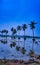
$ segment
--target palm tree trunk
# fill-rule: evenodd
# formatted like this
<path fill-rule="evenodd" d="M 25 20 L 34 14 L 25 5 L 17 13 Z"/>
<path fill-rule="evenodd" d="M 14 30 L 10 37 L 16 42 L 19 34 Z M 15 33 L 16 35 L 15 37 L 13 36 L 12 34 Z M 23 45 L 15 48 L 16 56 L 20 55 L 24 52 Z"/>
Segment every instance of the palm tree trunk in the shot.
<path fill-rule="evenodd" d="M 20 43 L 20 41 L 19 37 L 18 37 L 18 47 Z M 19 36 L 20 36 L 20 31 L 18 31 L 18 36 Z"/>
<path fill-rule="evenodd" d="M 33 51 L 34 49 L 34 40 L 33 40 L 32 49 Z M 33 39 L 34 39 L 34 29 L 32 30 L 33 34 Z"/>
<path fill-rule="evenodd" d="M 23 47 L 25 48 L 25 39 L 24 39 L 24 43 Z M 24 32 L 24 36 L 25 38 L 25 30 Z"/>
<path fill-rule="evenodd" d="M 6 42 L 7 40 L 7 32 L 6 34 Z"/>
<path fill-rule="evenodd" d="M 18 38 L 18 45 L 19 47 L 19 42 L 20 42 Z"/>
<path fill-rule="evenodd" d="M 2 31 L 2 36 L 3 36 L 3 32 Z M 2 38 L 3 41 L 3 37 Z"/>
<path fill-rule="evenodd" d="M 12 31 L 12 41 L 14 39 L 14 35 Z"/>

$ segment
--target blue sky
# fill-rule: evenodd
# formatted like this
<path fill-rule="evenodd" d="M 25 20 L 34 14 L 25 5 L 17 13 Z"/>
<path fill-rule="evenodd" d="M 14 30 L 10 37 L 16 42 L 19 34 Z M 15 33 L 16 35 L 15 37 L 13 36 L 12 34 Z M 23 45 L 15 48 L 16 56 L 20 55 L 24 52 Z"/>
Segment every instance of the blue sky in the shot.
<path fill-rule="evenodd" d="M 7 28 L 8 30 L 13 26 L 14 27 L 18 25 L 19 24 L 21 24 L 26 23 L 26 24 L 30 23 L 31 20 L 34 20 L 35 22 L 40 23 L 40 0 L 0 0 L 0 30 L 4 28 Z M 39 26 L 40 27 L 38 23 L 37 27 Z M 38 30 L 39 32 L 39 29 Z M 38 32 L 37 33 L 38 35 Z"/>

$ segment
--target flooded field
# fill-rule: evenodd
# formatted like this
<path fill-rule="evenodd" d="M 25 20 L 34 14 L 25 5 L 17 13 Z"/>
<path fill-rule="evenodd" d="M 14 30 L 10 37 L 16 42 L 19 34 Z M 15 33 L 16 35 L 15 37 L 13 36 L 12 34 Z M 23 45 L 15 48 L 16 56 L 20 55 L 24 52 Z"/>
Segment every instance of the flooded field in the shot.
<path fill-rule="evenodd" d="M 25 45 L 26 53 L 24 54 L 22 54 L 20 50 L 18 51 L 16 50 L 16 46 L 20 45 L 19 46 L 21 47 L 19 48 L 22 48 L 24 43 L 23 39 L 21 39 L 19 44 L 18 43 L 18 39 L 16 39 L 16 43 L 15 47 L 12 47 L 11 49 L 10 44 L 11 44 L 13 40 L 11 38 L 7 38 L 7 43 L 5 44 L 0 41 L 0 59 L 20 59 L 18 60 L 22 59 L 26 59 L 25 60 L 29 59 L 29 55 L 28 57 L 27 55 L 32 48 L 32 40 L 31 39 L 27 39 L 25 43 Z M 36 44 L 34 44 L 34 50 L 35 54 L 40 54 L 40 43 Z"/>

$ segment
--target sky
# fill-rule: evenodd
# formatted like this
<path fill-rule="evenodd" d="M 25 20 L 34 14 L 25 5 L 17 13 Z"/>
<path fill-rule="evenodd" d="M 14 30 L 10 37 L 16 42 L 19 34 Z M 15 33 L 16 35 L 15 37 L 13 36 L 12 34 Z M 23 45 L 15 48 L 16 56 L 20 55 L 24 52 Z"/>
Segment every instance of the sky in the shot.
<path fill-rule="evenodd" d="M 40 0 L 0 0 L 0 31 L 1 29 L 5 29 L 5 28 L 9 30 L 9 32 L 11 27 L 16 27 L 17 25 L 22 25 L 22 24 L 26 23 L 26 24 L 29 24 L 30 23 L 30 21 L 34 21 L 38 23 L 36 26 L 36 29 L 35 32 L 37 31 L 36 35 L 40 35 L 39 29 L 40 30 L 39 28 L 40 27 Z M 28 32 L 29 32 L 29 29 Z M 39 34 L 38 34 L 39 33 Z"/>

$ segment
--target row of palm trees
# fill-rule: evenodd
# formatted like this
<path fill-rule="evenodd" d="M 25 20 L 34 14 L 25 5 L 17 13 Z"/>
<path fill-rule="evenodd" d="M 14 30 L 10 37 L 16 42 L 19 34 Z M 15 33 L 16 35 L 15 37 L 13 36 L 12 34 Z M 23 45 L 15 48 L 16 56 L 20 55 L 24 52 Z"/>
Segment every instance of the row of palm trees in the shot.
<path fill-rule="evenodd" d="M 17 33 L 18 30 L 18 36 L 19 34 L 18 39 L 18 46 L 16 46 L 17 51 L 21 50 L 20 49 L 20 45 L 19 47 L 20 41 L 20 31 L 23 30 L 24 32 L 24 36 L 23 40 L 24 38 L 23 48 L 21 49 L 23 54 L 25 54 L 26 50 L 25 49 L 25 45 L 26 37 L 25 32 L 27 28 L 27 25 L 25 24 L 21 25 L 23 26 L 18 25 L 16 30 L 15 28 L 14 30 L 13 26 L 11 29 L 12 33 L 12 35 L 15 35 Z M 34 49 L 34 45 L 35 41 L 34 34 L 35 24 L 37 24 L 33 21 L 32 20 L 30 24 L 29 24 L 33 34 L 33 40 L 32 38 L 33 43 L 32 44 L 32 48 L 31 52 L 33 53 Z M 13 37 L 15 40 L 15 36 Z M 11 45 L 12 45 L 12 44 L 11 43 Z"/>
<path fill-rule="evenodd" d="M 2 32 L 2 36 L 5 32 L 6 36 L 4 41 L 4 38 L 1 39 L 1 43 L 6 44 L 7 42 L 7 38 L 8 30 L 4 29 L 5 30 L 0 31 L 1 34 Z"/>
<path fill-rule="evenodd" d="M 16 37 L 15 36 L 18 31 L 18 46 L 16 46 L 17 51 L 21 50 L 20 49 L 20 45 L 19 47 L 20 41 L 20 31 L 23 30 L 24 32 L 24 36 L 23 40 L 24 38 L 23 48 L 21 49 L 23 54 L 25 54 L 26 50 L 25 49 L 25 45 L 26 37 L 25 32 L 27 28 L 28 28 L 26 24 L 21 25 L 23 26 L 18 25 L 17 28 L 18 29 L 12 28 L 14 27 L 11 28 L 12 34 L 12 39 L 15 41 L 11 42 L 13 43 L 9 45 L 12 47 L 16 45 L 16 41 L 15 43 L 16 39 Z M 33 37 L 32 42 L 33 40 L 32 46 L 32 50 L 34 50 L 34 45 L 35 41 L 34 34 L 35 24 L 37 24 L 33 21 L 32 20 L 30 24 L 29 24 L 33 34 Z M 3 36 L 3 33 L 6 33 L 7 36 L 8 30 L 3 30 L 1 31 L 0 31 L 2 34 Z M 6 38 L 7 38 L 7 37 L 6 36 Z"/>
<path fill-rule="evenodd" d="M 7 36 L 8 33 L 8 30 L 4 29 L 5 30 L 0 31 L 1 34 L 2 32 L 2 36 L 4 32 Z"/>

